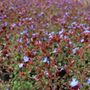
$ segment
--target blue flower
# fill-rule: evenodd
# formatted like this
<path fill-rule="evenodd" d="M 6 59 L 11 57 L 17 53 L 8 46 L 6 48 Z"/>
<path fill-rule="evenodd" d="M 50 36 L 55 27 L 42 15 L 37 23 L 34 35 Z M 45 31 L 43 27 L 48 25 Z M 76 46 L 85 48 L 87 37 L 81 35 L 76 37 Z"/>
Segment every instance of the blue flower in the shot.
<path fill-rule="evenodd" d="M 43 60 L 44 63 L 48 63 L 49 65 L 49 58 L 48 57 L 44 57 Z"/>
<path fill-rule="evenodd" d="M 19 33 L 22 35 L 23 34 L 27 34 L 28 32 L 28 30 L 25 30 Z"/>
<path fill-rule="evenodd" d="M 73 87 L 77 86 L 79 82 L 77 82 L 79 81 L 75 79 L 77 78 L 73 78 L 70 84 L 71 87 Z"/>
<path fill-rule="evenodd" d="M 23 56 L 24 62 L 28 62 L 29 61 L 29 57 L 25 56 L 24 57 Z"/>
<path fill-rule="evenodd" d="M 90 77 L 87 81 L 87 84 L 90 84 Z"/>
<path fill-rule="evenodd" d="M 21 38 L 20 37 L 19 42 L 22 42 L 24 40 Z"/>

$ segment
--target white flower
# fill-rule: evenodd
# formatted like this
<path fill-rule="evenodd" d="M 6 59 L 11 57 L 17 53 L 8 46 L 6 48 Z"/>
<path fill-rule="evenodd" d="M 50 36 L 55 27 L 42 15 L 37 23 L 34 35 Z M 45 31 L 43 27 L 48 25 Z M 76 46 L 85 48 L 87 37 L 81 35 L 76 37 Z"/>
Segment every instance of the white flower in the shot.
<path fill-rule="evenodd" d="M 20 65 L 19 63 L 19 68 L 22 68 L 23 67 L 23 63 L 21 63 Z"/>
<path fill-rule="evenodd" d="M 82 33 L 90 33 L 90 31 L 88 30 L 86 30 Z"/>
<path fill-rule="evenodd" d="M 64 39 L 67 39 L 69 37 L 65 36 L 64 35 Z"/>
<path fill-rule="evenodd" d="M 20 35 L 27 33 L 28 31 L 29 30 L 25 30 L 19 33 L 22 34 Z"/>
<path fill-rule="evenodd" d="M 63 38 L 63 35 L 61 33 L 60 38 Z"/>
<path fill-rule="evenodd" d="M 8 88 L 7 86 L 6 90 L 10 90 L 9 86 Z"/>
<path fill-rule="evenodd" d="M 31 35 L 33 36 L 31 37 L 36 37 L 37 35 L 37 33 L 35 33 Z"/>
<path fill-rule="evenodd" d="M 47 77 L 49 75 L 48 71 L 45 71 L 44 73 Z"/>
<path fill-rule="evenodd" d="M 16 23 L 14 23 L 10 26 L 15 27 L 16 25 Z"/>
<path fill-rule="evenodd" d="M 52 32 L 48 34 L 50 39 L 52 38 L 55 33 L 56 32 Z"/>
<path fill-rule="evenodd" d="M 70 84 L 71 87 L 73 87 L 77 85 L 78 85 L 79 81 L 78 83 L 78 79 L 77 81 L 75 78 L 73 78 Z"/>
<path fill-rule="evenodd" d="M 38 14 L 39 17 L 45 14 L 43 13 L 45 12 L 40 12 L 42 13 Z"/>
<path fill-rule="evenodd" d="M 72 43 L 70 40 L 69 42 L 70 46 Z"/>
<path fill-rule="evenodd" d="M 78 23 L 76 22 L 72 22 L 71 25 L 76 25 Z"/>
<path fill-rule="evenodd" d="M 78 49 L 79 51 L 79 47 L 72 49 L 73 54 L 75 54 Z"/>
<path fill-rule="evenodd" d="M 34 24 L 30 25 L 30 29 L 34 29 L 34 25 L 32 25 Z"/>
<path fill-rule="evenodd" d="M 64 31 L 64 30 L 63 28 L 60 32 L 59 30 L 59 35 L 63 33 Z"/>
<path fill-rule="evenodd" d="M 54 32 L 49 33 L 52 35 L 53 35 L 56 33 Z"/>
<path fill-rule="evenodd" d="M 32 20 L 32 18 L 24 18 L 23 21 L 28 20 Z"/>
<path fill-rule="evenodd" d="M 57 49 L 55 48 L 53 51 L 53 53 L 57 53 Z"/>
<path fill-rule="evenodd" d="M 84 42 L 84 39 L 81 39 L 80 42 Z"/>
<path fill-rule="evenodd" d="M 29 61 L 29 57 L 25 56 L 24 57 L 23 56 L 24 62 L 28 62 Z"/>
<path fill-rule="evenodd" d="M 32 20 L 32 18 L 28 18 L 28 20 Z"/>
<path fill-rule="evenodd" d="M 51 35 L 49 35 L 50 40 L 53 36 Z"/>

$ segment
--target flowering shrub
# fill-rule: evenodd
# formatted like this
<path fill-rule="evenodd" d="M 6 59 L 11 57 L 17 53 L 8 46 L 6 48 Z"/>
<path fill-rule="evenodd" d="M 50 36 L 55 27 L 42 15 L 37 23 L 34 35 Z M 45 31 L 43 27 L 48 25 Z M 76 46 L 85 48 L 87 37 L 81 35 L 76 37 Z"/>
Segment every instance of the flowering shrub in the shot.
<path fill-rule="evenodd" d="M 90 88 L 90 56 L 90 10 L 89 12 L 90 6 L 84 7 L 83 2 L 72 0 L 32 0 L 34 1 L 28 0 L 7 0 L 5 1 L 0 2 L 0 75 L 1 83 L 7 84 L 11 85 L 7 89 L 14 90 L 67 90 L 89 90 Z"/>

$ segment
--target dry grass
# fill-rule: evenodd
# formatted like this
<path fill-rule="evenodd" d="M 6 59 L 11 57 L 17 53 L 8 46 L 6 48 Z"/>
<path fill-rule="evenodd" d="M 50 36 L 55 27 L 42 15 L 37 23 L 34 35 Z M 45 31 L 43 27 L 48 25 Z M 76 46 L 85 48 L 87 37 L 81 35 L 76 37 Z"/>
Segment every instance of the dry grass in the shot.
<path fill-rule="evenodd" d="M 85 7 L 90 6 L 90 0 L 73 0 L 76 1 L 82 2 L 82 3 Z"/>
<path fill-rule="evenodd" d="M 86 7 L 90 7 L 90 0 L 83 0 L 83 5 Z"/>

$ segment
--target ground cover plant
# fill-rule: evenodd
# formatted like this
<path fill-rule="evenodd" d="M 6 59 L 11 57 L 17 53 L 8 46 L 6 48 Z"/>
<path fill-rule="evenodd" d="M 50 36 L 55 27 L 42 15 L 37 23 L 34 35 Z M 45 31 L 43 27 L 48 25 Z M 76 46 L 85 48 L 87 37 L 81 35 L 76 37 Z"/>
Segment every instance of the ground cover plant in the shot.
<path fill-rule="evenodd" d="M 83 2 L 83 0 L 29 0 L 0 0 L 0 90 L 90 90 L 90 9 L 89 2 L 87 1 L 88 3 Z"/>

